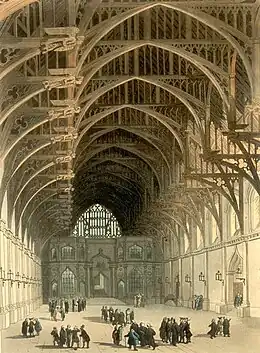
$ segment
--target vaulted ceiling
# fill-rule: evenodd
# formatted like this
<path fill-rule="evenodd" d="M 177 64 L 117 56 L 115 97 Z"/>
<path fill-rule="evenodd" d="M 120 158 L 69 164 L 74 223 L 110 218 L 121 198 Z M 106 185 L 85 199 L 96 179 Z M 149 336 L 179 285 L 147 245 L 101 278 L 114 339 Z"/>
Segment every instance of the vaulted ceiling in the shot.
<path fill-rule="evenodd" d="M 252 46 L 258 3 L 254 1 L 190 1 L 188 9 L 186 1 L 170 2 L 121 2 L 70 0 L 14 1 L 0 2 L 1 40 L 0 76 L 1 80 L 1 157 L 4 162 L 0 203 L 8 206 L 8 222 L 18 233 L 34 235 L 41 245 L 51 236 L 69 233 L 78 217 L 93 203 L 100 203 L 113 211 L 124 231 L 134 228 L 142 216 L 172 188 L 181 188 L 186 182 L 185 175 L 207 169 L 201 156 L 208 151 L 234 152 L 236 148 L 221 131 L 236 130 L 236 121 L 244 122 L 242 118 L 246 106 L 251 100 L 254 90 L 252 59 Z M 179 212 L 193 212 L 192 207 L 196 208 L 197 196 L 187 202 L 190 208 Z M 216 182 L 215 191 L 218 187 L 216 175 L 208 184 Z M 215 173 L 217 162 L 207 174 Z M 174 219 L 178 222 L 177 213 Z"/>

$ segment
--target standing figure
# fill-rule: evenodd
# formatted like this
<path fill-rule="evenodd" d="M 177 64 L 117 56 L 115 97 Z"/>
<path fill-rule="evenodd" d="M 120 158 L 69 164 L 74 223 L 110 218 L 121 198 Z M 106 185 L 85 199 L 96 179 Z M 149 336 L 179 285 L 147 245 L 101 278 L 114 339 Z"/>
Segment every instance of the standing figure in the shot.
<path fill-rule="evenodd" d="M 59 343 L 60 347 L 64 348 L 63 347 L 66 343 L 66 331 L 64 327 L 65 326 L 61 326 L 59 337 L 60 338 Z"/>
<path fill-rule="evenodd" d="M 71 348 L 72 347 L 71 343 L 72 337 L 72 330 L 70 325 L 67 325 L 66 332 L 66 344 L 68 348 Z"/>
<path fill-rule="evenodd" d="M 211 328 L 209 332 L 207 333 L 209 334 L 211 339 L 215 338 L 216 337 L 217 329 L 217 325 L 214 318 L 213 320 L 212 318 L 211 324 L 208 326 Z"/>
<path fill-rule="evenodd" d="M 131 322 L 134 321 L 134 310 L 131 310 L 130 315 L 130 320 Z"/>
<path fill-rule="evenodd" d="M 167 323 L 167 319 L 168 318 L 164 317 L 161 323 L 160 330 L 159 328 L 160 335 L 160 339 L 161 337 L 162 342 L 166 342 L 167 340 L 166 329 Z"/>
<path fill-rule="evenodd" d="M 85 327 L 83 324 L 80 328 L 81 334 L 80 332 L 80 336 L 82 339 L 83 346 L 81 347 L 84 348 L 85 346 L 85 342 L 87 345 L 86 349 L 87 348 L 89 348 L 90 337 L 89 336 L 86 330 L 85 331 Z"/>
<path fill-rule="evenodd" d="M 34 337 L 34 324 L 33 319 L 30 319 L 29 324 L 29 328 L 28 329 L 29 335 L 30 337 Z"/>
<path fill-rule="evenodd" d="M 22 335 L 25 337 L 27 337 L 28 333 L 29 321 L 27 317 L 23 322 L 22 324 L 22 328 L 21 332 L 22 330 Z"/>
<path fill-rule="evenodd" d="M 60 310 L 61 320 L 64 321 L 65 317 L 65 312 L 64 308 L 61 308 Z"/>
<path fill-rule="evenodd" d="M 53 337 L 53 344 L 55 347 L 57 343 L 57 346 L 59 346 L 59 335 L 58 331 L 56 327 L 53 327 L 53 329 L 51 333 L 51 334 Z"/>
<path fill-rule="evenodd" d="M 113 343 L 118 346 L 120 345 L 120 343 L 122 340 L 123 327 L 120 325 L 116 324 L 116 326 L 115 326 L 113 331 L 112 334 Z"/>
<path fill-rule="evenodd" d="M 125 334 L 125 337 L 128 337 L 128 342 L 129 348 L 130 350 L 133 346 L 136 352 L 138 349 L 136 347 L 139 341 L 139 339 L 140 339 L 138 334 L 132 329 L 131 328 L 129 332 L 126 336 Z"/>
<path fill-rule="evenodd" d="M 187 321 L 189 321 L 188 318 L 185 322 L 185 331 L 184 329 L 186 336 L 186 344 L 191 343 L 192 332 L 191 331 L 189 322 Z"/>
<path fill-rule="evenodd" d="M 179 327 L 179 336 L 178 343 L 184 343 L 185 333 L 185 323 L 183 319 L 181 317 Z"/>
<path fill-rule="evenodd" d="M 40 332 L 42 329 L 41 323 L 40 323 L 39 319 L 36 319 L 35 322 L 35 327 L 36 335 L 39 336 Z"/>
<path fill-rule="evenodd" d="M 224 317 L 223 324 L 223 333 L 224 337 L 230 337 L 230 323 L 231 319 L 225 318 Z"/>
<path fill-rule="evenodd" d="M 217 334 L 222 336 L 223 332 L 223 318 L 221 317 L 218 318 L 217 327 Z"/>
<path fill-rule="evenodd" d="M 153 348 L 154 351 L 156 347 L 156 346 L 155 342 L 154 337 L 156 334 L 156 333 L 150 324 L 148 324 L 147 327 L 146 338 L 148 346 Z"/>
<path fill-rule="evenodd" d="M 65 313 L 66 314 L 68 314 L 69 310 L 69 304 L 67 298 L 64 303 Z"/>
<path fill-rule="evenodd" d="M 79 347 L 79 342 L 80 342 L 78 334 L 80 331 L 77 326 L 74 326 L 74 327 L 72 331 L 72 341 L 71 346 L 72 348 L 75 342 L 77 346 L 78 349 Z"/>
<path fill-rule="evenodd" d="M 125 313 L 126 323 L 126 324 L 130 324 L 131 323 L 130 314 L 130 308 L 127 308 Z"/>

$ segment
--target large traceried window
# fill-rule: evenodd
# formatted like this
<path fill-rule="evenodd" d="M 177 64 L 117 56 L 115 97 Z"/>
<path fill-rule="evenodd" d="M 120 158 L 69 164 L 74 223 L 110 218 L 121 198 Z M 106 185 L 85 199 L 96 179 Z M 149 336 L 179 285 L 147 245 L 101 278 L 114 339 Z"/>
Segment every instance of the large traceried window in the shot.
<path fill-rule="evenodd" d="M 143 277 L 141 271 L 140 273 L 138 269 L 133 269 L 129 274 L 129 292 L 132 293 L 136 293 L 143 292 Z"/>
<path fill-rule="evenodd" d="M 107 209 L 103 206 L 98 204 L 95 204 L 88 209 L 78 220 L 73 232 L 73 236 L 82 236 L 88 238 L 115 238 L 121 236 L 121 230 L 120 226 L 118 222 L 112 213 L 112 212 Z"/>
<path fill-rule="evenodd" d="M 140 261 L 143 257 L 143 248 L 137 245 L 133 245 L 133 246 L 129 248 L 129 257 L 132 259 L 140 259 Z"/>
<path fill-rule="evenodd" d="M 66 246 L 61 249 L 61 255 L 63 260 L 74 260 L 75 258 L 75 249 L 73 247 L 69 246 Z"/>
<path fill-rule="evenodd" d="M 66 268 L 66 269 L 62 274 L 62 294 L 74 294 L 75 288 L 75 276 L 73 272 L 68 268 Z"/>

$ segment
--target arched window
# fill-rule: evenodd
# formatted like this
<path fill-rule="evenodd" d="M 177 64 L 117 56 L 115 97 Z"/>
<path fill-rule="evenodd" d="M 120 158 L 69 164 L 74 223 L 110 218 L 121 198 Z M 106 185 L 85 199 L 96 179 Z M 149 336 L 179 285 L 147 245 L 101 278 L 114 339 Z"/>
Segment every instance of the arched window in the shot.
<path fill-rule="evenodd" d="M 75 290 L 75 276 L 73 272 L 68 268 L 62 273 L 62 294 L 74 294 Z"/>
<path fill-rule="evenodd" d="M 152 248 L 150 244 L 146 247 L 146 256 L 148 260 L 151 260 L 152 258 Z"/>
<path fill-rule="evenodd" d="M 51 260 L 56 261 L 57 259 L 57 252 L 55 248 L 52 248 L 51 251 Z"/>
<path fill-rule="evenodd" d="M 129 248 L 129 257 L 132 259 L 142 259 L 143 257 L 143 248 L 139 246 L 135 245 L 133 245 L 133 246 Z"/>
<path fill-rule="evenodd" d="M 75 249 L 73 247 L 69 246 L 66 246 L 61 249 L 61 256 L 63 260 L 75 260 Z"/>
<path fill-rule="evenodd" d="M 112 213 L 112 212 L 107 209 L 103 206 L 98 204 L 95 204 L 88 209 L 78 220 L 73 232 L 73 236 L 82 236 L 88 238 L 115 238 L 121 236 L 121 230 L 120 226 L 118 222 Z"/>
<path fill-rule="evenodd" d="M 200 228 L 197 226 L 196 229 L 196 236 L 197 248 L 200 248 L 201 247 L 203 243 L 203 239 Z"/>
<path fill-rule="evenodd" d="M 239 225 L 237 216 L 235 210 L 230 205 L 230 210 L 229 214 L 230 220 L 229 225 L 230 223 L 230 236 L 234 236 L 238 234 L 237 233 L 239 229 Z"/>
<path fill-rule="evenodd" d="M 137 269 L 133 269 L 129 274 L 128 280 L 129 286 L 129 292 L 132 293 L 136 293 L 143 292 L 143 277 L 141 272 Z"/>

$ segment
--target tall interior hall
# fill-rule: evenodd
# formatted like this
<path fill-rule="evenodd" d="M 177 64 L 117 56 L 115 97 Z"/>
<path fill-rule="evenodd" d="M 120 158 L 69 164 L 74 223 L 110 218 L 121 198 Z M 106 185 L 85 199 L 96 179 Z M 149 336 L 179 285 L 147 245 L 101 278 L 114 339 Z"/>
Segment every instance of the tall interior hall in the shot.
<path fill-rule="evenodd" d="M 239 317 L 260 317 L 260 163 L 260 0 L 201 0 L 187 1 L 103 0 L 5 0 L 0 3 L 0 331 L 21 320 L 53 297 L 117 298 L 132 305 L 135 294 L 142 293 L 146 304 L 163 304 L 170 300 L 176 306 L 193 308 L 195 295 L 203 295 L 203 310 L 225 315 L 233 310 L 235 295 L 240 294 L 244 300 L 236 312 Z"/>

